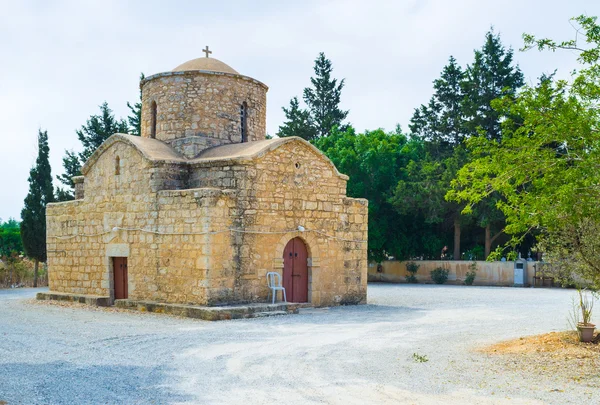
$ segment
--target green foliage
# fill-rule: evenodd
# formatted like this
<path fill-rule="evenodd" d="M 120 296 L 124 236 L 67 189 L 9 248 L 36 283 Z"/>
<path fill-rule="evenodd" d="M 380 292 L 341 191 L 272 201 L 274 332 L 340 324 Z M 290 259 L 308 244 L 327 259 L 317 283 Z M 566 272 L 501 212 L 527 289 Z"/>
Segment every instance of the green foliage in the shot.
<path fill-rule="evenodd" d="M 312 87 L 305 88 L 303 92 L 303 99 L 308 109 L 302 109 L 299 105 L 297 96 L 291 99 L 289 108 L 282 108 L 286 116 L 286 122 L 280 126 L 277 134 L 279 137 L 298 136 L 306 140 L 312 140 L 330 135 L 334 127 L 338 127 L 344 130 L 343 122 L 348 115 L 348 111 L 341 110 L 339 106 L 341 99 L 341 91 L 344 86 L 344 79 L 339 80 L 332 78 L 333 67 L 331 62 L 322 51 L 315 61 L 314 70 L 315 76 L 310 78 Z"/>
<path fill-rule="evenodd" d="M 548 39 L 539 40 L 530 35 L 525 35 L 525 48 L 556 49 L 574 49 L 580 51 L 579 62 L 584 66 L 575 73 L 571 81 L 557 80 L 546 76 L 536 86 L 526 86 L 517 97 L 506 96 L 492 102 L 495 111 L 507 118 L 502 122 L 502 139 L 472 138 L 468 143 L 474 159 L 460 171 L 447 198 L 468 203 L 464 212 L 469 213 L 474 206 L 495 193 L 501 197 L 496 205 L 506 217 L 506 232 L 513 235 L 512 245 L 519 244 L 523 234 L 535 231 L 541 233 L 538 239 L 547 253 L 546 258 L 557 264 L 563 263 L 593 283 L 595 287 L 600 287 L 600 265 L 596 224 L 600 223 L 600 208 L 597 203 L 600 196 L 600 172 L 597 165 L 600 160 L 600 138 L 598 134 L 600 126 L 600 28 L 595 17 L 580 16 L 575 19 L 587 44 L 583 49 L 575 40 L 558 43 Z"/>
<path fill-rule="evenodd" d="M 287 120 L 284 124 L 280 126 L 277 135 L 280 137 L 284 137 L 297 136 L 309 141 L 316 139 L 317 135 L 316 129 L 313 126 L 311 121 L 310 112 L 299 107 L 299 103 L 297 97 L 294 97 L 290 102 L 290 108 L 282 108 L 285 114 Z"/>
<path fill-rule="evenodd" d="M 46 205 L 54 200 L 54 196 L 51 171 L 49 160 L 49 155 L 48 136 L 46 131 L 40 130 L 38 136 L 38 155 L 35 166 L 30 170 L 29 183 L 29 192 L 25 199 L 23 208 L 21 214 L 22 221 L 20 225 L 21 236 L 24 249 L 27 256 L 38 261 L 46 262 Z"/>
<path fill-rule="evenodd" d="M 142 95 L 140 86 L 140 97 L 138 101 L 132 105 L 127 101 L 127 105 L 131 112 L 127 119 L 129 126 L 129 134 L 140 136 L 141 134 L 141 121 L 142 103 L 141 99 Z M 140 75 L 140 82 L 144 80 L 145 76 L 143 72 Z"/>
<path fill-rule="evenodd" d="M 481 50 L 476 50 L 473 64 L 468 67 L 466 73 L 466 79 L 463 83 L 465 95 L 463 110 L 467 118 L 466 127 L 471 136 L 483 135 L 487 139 L 499 141 L 502 137 L 501 122 L 508 112 L 492 109 L 492 102 L 499 97 L 514 99 L 517 90 L 524 85 L 523 75 L 518 67 L 513 66 L 513 49 L 506 50 L 500 40 L 500 36 L 494 33 L 493 29 L 486 34 L 486 41 Z"/>
<path fill-rule="evenodd" d="M 476 262 L 472 262 L 469 266 L 469 270 L 466 274 L 464 283 L 466 284 L 464 285 L 473 285 L 476 276 L 477 264 Z"/>
<path fill-rule="evenodd" d="M 56 193 L 56 201 L 66 201 L 74 199 L 74 184 L 71 177 L 73 177 L 81 175 L 81 163 L 76 153 L 72 151 L 66 150 L 63 159 L 63 163 L 64 173 L 56 177 L 66 187 L 64 188 L 58 187 Z"/>
<path fill-rule="evenodd" d="M 23 251 L 23 247 L 21 239 L 20 230 L 20 224 L 12 218 L 5 222 L 0 221 L 0 257 L 8 257 L 14 253 L 19 253 Z"/>
<path fill-rule="evenodd" d="M 442 224 L 443 229 L 456 228 L 453 257 L 458 260 L 460 253 L 460 229 L 472 221 L 485 229 L 485 244 L 484 255 L 488 254 L 495 239 L 503 233 L 504 216 L 496 207 L 501 197 L 497 194 L 491 194 L 477 204 L 469 211 L 464 211 L 464 202 L 454 199 L 449 201 L 445 197 L 458 171 L 471 159 L 466 141 L 472 137 L 483 137 L 487 139 L 501 139 L 500 124 L 506 115 L 491 109 L 491 101 L 500 96 L 514 96 L 515 92 L 524 83 L 519 67 L 513 67 L 513 52 L 502 47 L 499 36 L 490 31 L 486 35 L 486 42 L 481 49 L 475 51 L 474 62 L 463 70 L 452 56 L 442 71 L 439 79 L 434 81 L 434 93 L 429 103 L 416 109 L 411 121 L 412 136 L 423 140 L 423 153 L 420 159 L 408 164 L 406 180 L 398 182 L 391 202 L 401 213 L 418 212 L 430 223 Z"/>
<path fill-rule="evenodd" d="M 441 267 L 438 267 L 431 271 L 430 273 L 432 281 L 433 281 L 437 284 L 443 284 L 448 280 L 449 270 Z"/>
<path fill-rule="evenodd" d="M 484 248 L 480 245 L 475 245 L 470 249 L 464 252 L 462 259 L 467 260 L 482 260 L 484 257 Z"/>
<path fill-rule="evenodd" d="M 407 262 L 406 265 L 406 269 L 409 274 L 405 276 L 408 283 L 417 283 L 417 281 L 416 274 L 420 266 L 414 262 Z"/>
<path fill-rule="evenodd" d="M 105 101 L 100 107 L 100 114 L 91 116 L 87 121 L 76 133 L 84 149 L 79 155 L 79 161 L 85 163 L 97 148 L 107 139 L 112 135 L 116 133 L 128 133 L 128 127 L 125 119 L 117 120 Z"/>
<path fill-rule="evenodd" d="M 323 137 L 328 136 L 334 127 L 341 127 L 343 122 L 348 115 L 348 111 L 344 111 L 339 108 L 341 97 L 341 90 L 343 89 L 345 80 L 338 81 L 331 76 L 333 69 L 331 61 L 325 57 L 325 53 L 321 52 L 315 61 L 314 70 L 315 76 L 310 79 L 312 86 L 304 89 L 303 96 L 305 102 L 308 107 L 318 137 Z"/>
<path fill-rule="evenodd" d="M 413 355 L 412 356 L 414 361 L 418 363 L 424 363 L 429 361 L 428 357 L 425 355 L 421 355 L 417 353 L 413 353 Z"/>
<path fill-rule="evenodd" d="M 453 146 L 462 144 L 465 137 L 463 103 L 465 96 L 463 90 L 465 74 L 454 57 L 450 56 L 448 65 L 443 68 L 440 78 L 434 81 L 434 93 L 428 105 L 422 105 L 416 109 L 411 120 L 410 129 L 412 133 L 428 143 L 428 152 L 436 158 L 446 156 Z"/>
<path fill-rule="evenodd" d="M 346 131 L 334 130 L 330 136 L 317 139 L 314 144 L 329 157 L 341 173 L 347 174 L 350 178 L 347 187 L 347 193 L 350 197 L 367 198 L 369 202 L 369 259 L 376 261 L 384 260 L 391 256 L 399 259 L 410 257 L 421 251 L 423 245 L 433 244 L 426 239 L 431 235 L 426 228 L 422 227 L 423 221 L 411 215 L 401 216 L 388 201 L 397 183 L 404 174 L 403 170 L 411 159 L 415 158 L 418 141 L 409 141 L 398 127 L 395 132 L 387 133 L 382 130 L 367 131 L 363 134 L 356 134 L 353 128 L 349 127 Z"/>
<path fill-rule="evenodd" d="M 101 144 L 112 135 L 116 133 L 128 133 L 128 127 L 125 120 L 117 120 L 105 101 L 100 107 L 100 115 L 92 115 L 80 129 L 75 132 L 84 149 L 81 153 L 77 153 L 67 150 L 63 159 L 64 174 L 57 176 L 57 178 L 66 188 L 58 188 L 56 197 L 57 201 L 65 201 L 74 199 L 74 186 L 72 177 L 81 175 L 81 168 L 86 161 Z"/>

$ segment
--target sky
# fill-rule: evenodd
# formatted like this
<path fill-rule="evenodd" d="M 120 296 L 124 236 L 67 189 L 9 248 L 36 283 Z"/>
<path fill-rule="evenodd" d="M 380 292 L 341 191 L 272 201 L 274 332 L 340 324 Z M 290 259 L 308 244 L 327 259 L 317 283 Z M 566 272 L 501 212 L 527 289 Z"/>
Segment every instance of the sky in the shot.
<path fill-rule="evenodd" d="M 118 118 L 129 114 L 126 103 L 139 99 L 139 74 L 149 75 L 170 70 L 188 60 L 203 56 L 202 50 L 207 44 L 213 52 L 212 56 L 228 64 L 242 74 L 258 79 L 269 86 L 267 106 L 267 131 L 274 135 L 285 118 L 281 108 L 308 86 L 315 58 L 322 50 L 333 63 L 335 77 L 345 79 L 341 105 L 350 111 L 348 120 L 359 131 L 381 128 L 392 131 L 398 123 L 406 130 L 414 109 L 430 100 L 433 83 L 452 54 L 463 67 L 472 62 L 474 50 L 482 46 L 486 32 L 492 27 L 501 35 L 503 44 L 515 50 L 515 59 L 530 84 L 542 74 L 558 70 L 558 76 L 566 78 L 577 65 L 576 54 L 569 52 L 520 52 L 523 32 L 558 39 L 573 39 L 575 32 L 568 19 L 581 14 L 600 15 L 599 0 L 362 0 L 304 0 L 194 1 L 49 0 L 27 1 L 0 0 L 0 219 L 19 218 L 28 187 L 27 179 L 37 153 L 37 133 L 40 128 L 48 131 L 53 176 L 62 173 L 62 157 L 66 149 L 82 150 L 75 132 L 106 100 Z"/>

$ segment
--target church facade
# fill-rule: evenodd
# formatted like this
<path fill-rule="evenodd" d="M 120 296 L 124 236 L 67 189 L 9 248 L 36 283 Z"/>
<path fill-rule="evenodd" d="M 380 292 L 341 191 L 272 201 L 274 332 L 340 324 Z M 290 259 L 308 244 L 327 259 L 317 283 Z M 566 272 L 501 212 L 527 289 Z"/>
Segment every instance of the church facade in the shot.
<path fill-rule="evenodd" d="M 142 136 L 115 134 L 105 141 L 82 167 L 82 176 L 74 178 L 76 200 L 67 202 L 48 204 L 47 212 L 48 273 L 51 292 L 125 299 L 204 305 L 216 305 L 267 301 L 268 291 L 266 274 L 273 271 L 281 274 L 289 302 L 307 302 L 316 306 L 365 303 L 367 287 L 367 200 L 346 197 L 347 176 L 340 174 L 330 160 L 309 143 L 299 138 L 266 139 L 266 85 L 241 74 L 217 59 L 206 57 L 189 61 L 168 72 L 147 77 L 142 82 Z"/>

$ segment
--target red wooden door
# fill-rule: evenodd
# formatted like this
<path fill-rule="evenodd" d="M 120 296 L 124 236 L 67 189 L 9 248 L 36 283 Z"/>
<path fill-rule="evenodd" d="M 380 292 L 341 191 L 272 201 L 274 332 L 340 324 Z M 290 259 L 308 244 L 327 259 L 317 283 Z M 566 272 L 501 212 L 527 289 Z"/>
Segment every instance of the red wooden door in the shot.
<path fill-rule="evenodd" d="M 308 302 L 308 271 L 307 264 L 308 254 L 306 246 L 301 238 L 294 238 L 288 242 L 284 250 L 284 260 L 283 285 L 286 290 L 287 298 L 289 302 Z"/>
<path fill-rule="evenodd" d="M 128 285 L 127 262 L 127 257 L 113 257 L 114 293 L 114 299 L 128 299 Z"/>

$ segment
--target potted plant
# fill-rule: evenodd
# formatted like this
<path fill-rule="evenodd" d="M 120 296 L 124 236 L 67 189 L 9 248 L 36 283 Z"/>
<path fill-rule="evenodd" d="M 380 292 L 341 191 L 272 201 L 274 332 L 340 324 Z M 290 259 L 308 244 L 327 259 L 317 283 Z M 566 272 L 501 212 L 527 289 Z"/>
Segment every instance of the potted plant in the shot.
<path fill-rule="evenodd" d="M 580 289 L 578 289 L 579 299 L 579 303 L 578 307 L 581 312 L 581 321 L 577 323 L 577 329 L 580 341 L 583 342 L 592 342 L 595 329 L 595 324 L 590 323 L 592 314 L 593 306 L 593 299 L 591 298 Z"/>

